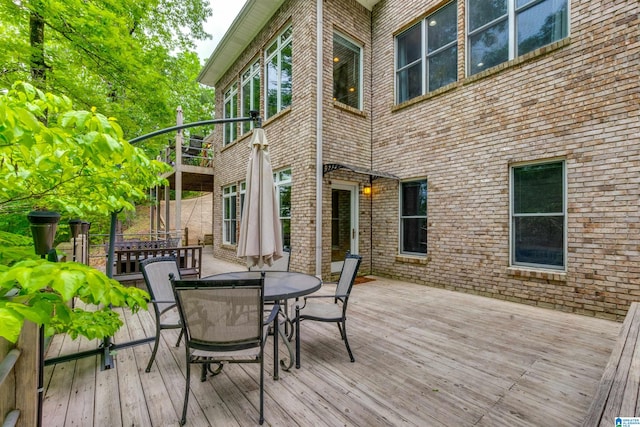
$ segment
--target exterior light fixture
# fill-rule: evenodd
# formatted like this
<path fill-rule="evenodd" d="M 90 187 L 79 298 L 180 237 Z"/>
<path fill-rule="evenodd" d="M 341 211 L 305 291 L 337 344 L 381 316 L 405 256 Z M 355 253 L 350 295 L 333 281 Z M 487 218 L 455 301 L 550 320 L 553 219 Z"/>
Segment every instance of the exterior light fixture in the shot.
<path fill-rule="evenodd" d="M 436 26 L 437 25 L 437 21 L 434 19 L 433 19 L 429 21 L 429 26 L 432 27 Z"/>
<path fill-rule="evenodd" d="M 333 62 L 336 63 L 338 63 L 340 60 L 340 58 L 336 56 L 336 57 L 333 58 Z"/>
<path fill-rule="evenodd" d="M 372 188 L 370 184 L 365 184 L 363 188 L 363 194 L 367 196 L 370 196 L 372 192 Z"/>

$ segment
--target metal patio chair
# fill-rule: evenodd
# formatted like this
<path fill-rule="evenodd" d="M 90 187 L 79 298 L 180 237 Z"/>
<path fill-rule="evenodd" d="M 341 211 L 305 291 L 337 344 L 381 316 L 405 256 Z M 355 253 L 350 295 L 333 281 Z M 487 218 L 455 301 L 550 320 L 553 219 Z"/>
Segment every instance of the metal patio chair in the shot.
<path fill-rule="evenodd" d="M 259 423 L 263 424 L 264 380 L 264 347 L 269 327 L 275 318 L 279 309 L 277 303 L 272 309 L 269 316 L 265 321 L 263 312 L 264 274 L 260 278 L 244 279 L 220 279 L 212 278 L 206 279 L 172 280 L 172 282 L 185 337 L 186 371 L 186 386 L 181 425 L 185 424 L 190 387 L 190 364 L 202 364 L 203 368 L 201 380 L 205 379 L 207 370 L 214 375 L 218 374 L 225 363 L 260 363 L 260 384 Z M 217 365 L 215 370 L 211 370 L 211 365 Z"/>
<path fill-rule="evenodd" d="M 150 370 L 158 350 L 161 330 L 168 329 L 177 329 L 182 328 L 170 279 L 170 275 L 179 278 L 180 274 L 176 258 L 172 256 L 162 256 L 147 259 L 140 262 L 140 266 L 151 300 L 154 309 L 156 328 L 154 346 L 151 357 L 145 370 L 148 374 Z M 183 335 L 181 330 L 175 347 L 179 347 L 180 342 Z"/>
<path fill-rule="evenodd" d="M 303 320 L 311 320 L 323 322 L 333 322 L 337 323 L 341 337 L 346 346 L 351 362 L 355 362 L 353 355 L 348 342 L 346 331 L 346 319 L 347 305 L 350 293 L 356 278 L 357 274 L 362 258 L 361 256 L 347 253 L 344 262 L 336 288 L 334 295 L 311 295 L 304 297 L 303 303 L 295 303 L 295 312 L 296 358 L 296 368 L 300 368 L 300 322 Z M 323 299 L 332 299 L 332 302 L 315 302 Z"/>

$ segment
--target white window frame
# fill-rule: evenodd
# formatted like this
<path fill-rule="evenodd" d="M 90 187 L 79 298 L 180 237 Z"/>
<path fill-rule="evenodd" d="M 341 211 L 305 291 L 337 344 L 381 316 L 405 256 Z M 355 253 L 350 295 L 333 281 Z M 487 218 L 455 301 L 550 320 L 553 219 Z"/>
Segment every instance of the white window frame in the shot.
<path fill-rule="evenodd" d="M 419 256 L 423 257 L 427 256 L 428 250 L 428 180 L 425 178 L 420 178 L 418 179 L 413 179 L 402 181 L 400 184 L 399 199 L 399 216 L 398 233 L 399 253 L 403 255 Z M 425 215 L 419 215 L 403 216 L 403 184 L 410 183 L 413 182 L 424 182 L 427 191 L 425 211 Z M 404 250 L 403 232 L 404 228 L 404 219 L 414 219 L 416 218 L 424 218 L 426 227 L 425 231 L 427 239 L 427 244 L 425 248 L 425 252 L 412 252 Z"/>
<path fill-rule="evenodd" d="M 275 39 L 265 50 L 265 65 L 264 63 L 265 77 L 264 90 L 265 118 L 268 118 L 278 113 L 291 105 L 283 105 L 282 86 L 282 75 L 283 63 L 282 52 L 287 45 L 292 44 L 292 37 L 293 35 L 292 26 L 289 25 L 286 29 L 281 32 Z M 269 71 L 269 67 L 270 61 L 277 56 L 277 71 L 276 81 L 277 79 L 276 111 L 271 115 L 269 111 L 269 80 L 270 76 Z M 292 48 L 291 69 L 293 74 L 293 49 Z M 268 53 L 274 46 L 277 47 L 269 55 Z M 293 96 L 293 85 L 291 85 L 291 96 Z M 288 36 L 284 37 L 287 32 L 289 32 Z M 293 80 L 293 75 L 289 76 Z"/>
<path fill-rule="evenodd" d="M 357 89 L 358 93 L 358 97 L 357 106 L 352 107 L 362 111 L 363 105 L 363 49 L 362 45 L 353 39 L 339 31 L 334 31 L 333 36 L 333 43 L 335 46 L 337 36 L 343 39 L 347 42 L 353 45 L 358 51 L 358 85 Z M 335 86 L 336 79 L 333 73 L 333 83 Z M 335 51 L 333 60 L 335 61 Z"/>
<path fill-rule="evenodd" d="M 452 41 L 440 47 L 433 52 L 428 52 L 427 26 L 432 17 L 444 8 L 455 2 L 456 14 L 457 17 L 457 0 L 453 0 L 448 2 L 420 21 L 398 35 L 394 39 L 394 48 L 395 56 L 394 60 L 395 74 L 394 84 L 396 104 L 400 104 L 414 98 L 428 93 L 439 88 L 433 89 L 429 88 L 428 70 L 429 58 L 430 58 L 456 45 L 456 64 L 458 63 L 457 54 L 458 38 L 459 26 L 456 19 L 456 38 Z M 410 30 L 415 28 L 416 26 L 420 26 L 421 53 L 420 58 L 410 63 L 406 64 L 401 68 L 397 68 L 398 64 L 398 55 L 399 51 L 398 42 L 398 37 Z M 400 101 L 400 86 L 399 82 L 401 73 L 406 70 L 417 64 L 418 62 L 421 66 L 421 94 Z M 459 80 L 456 70 L 455 81 Z"/>
<path fill-rule="evenodd" d="M 567 169 L 566 160 L 562 159 L 553 159 L 534 162 L 521 163 L 510 165 L 509 172 L 509 242 L 510 249 L 509 252 L 510 267 L 531 268 L 543 270 L 563 271 L 566 272 L 568 251 L 567 248 L 567 228 L 568 224 L 567 205 Z M 534 214 L 516 214 L 514 204 L 515 191 L 514 186 L 514 169 L 534 165 L 554 164 L 556 163 L 562 163 L 562 190 L 563 194 L 562 199 L 563 206 L 561 212 L 550 212 Z M 514 228 L 515 218 L 529 216 L 558 216 L 563 215 L 563 233 L 562 237 L 563 241 L 563 265 L 561 266 L 546 264 L 519 262 L 515 262 L 516 241 L 515 243 L 516 234 Z"/>
<path fill-rule="evenodd" d="M 282 216 L 282 202 L 280 198 L 280 189 L 286 187 L 292 188 L 292 176 L 291 169 L 287 168 L 274 172 L 273 176 L 276 195 L 278 206 L 278 217 L 280 222 L 282 235 L 283 239 L 283 244 L 285 243 L 284 222 L 289 220 L 289 229 L 291 232 L 291 220 L 292 200 L 290 200 L 289 212 L 289 216 Z"/>
<path fill-rule="evenodd" d="M 241 78 L 240 108 L 242 117 L 249 117 L 250 111 L 260 111 L 260 101 L 259 97 L 260 91 L 260 61 L 256 60 L 253 64 L 243 71 Z M 253 129 L 254 125 L 253 121 L 242 122 L 240 126 L 240 134 L 242 135 L 249 132 Z M 257 92 L 258 90 L 258 105 L 255 105 L 255 91 L 256 89 L 253 83 L 257 80 L 258 84 Z M 248 90 L 249 94 L 250 105 L 245 105 L 245 95 Z"/>
<path fill-rule="evenodd" d="M 237 244 L 237 221 L 238 217 L 237 202 L 237 186 L 235 184 L 223 187 L 223 209 L 222 232 L 222 238 L 223 244 L 233 245 Z M 229 208 L 233 208 L 233 212 L 229 212 Z"/>
<path fill-rule="evenodd" d="M 505 0 L 507 3 L 507 10 L 506 15 L 503 15 L 475 29 L 469 33 L 470 25 L 469 21 L 470 13 L 469 0 L 465 0 L 466 22 L 466 75 L 468 76 L 482 72 L 483 70 L 471 74 L 471 38 L 475 35 L 505 20 L 508 20 L 508 57 L 506 61 L 512 60 L 521 55 L 517 51 L 517 31 L 516 24 L 518 15 L 548 0 L 532 0 L 528 3 L 518 8 L 516 5 L 517 0 Z M 561 40 L 570 36 L 571 25 L 571 12 L 570 7 L 571 3 L 569 0 L 565 0 L 567 9 L 567 33 L 565 37 L 558 40 Z"/>
<path fill-rule="evenodd" d="M 240 204 L 240 208 L 239 212 L 238 219 L 241 220 L 243 214 L 245 197 L 246 195 L 246 181 L 242 181 L 240 184 L 239 198 Z"/>
<path fill-rule="evenodd" d="M 235 82 L 225 91 L 224 95 L 223 114 L 225 119 L 237 118 L 238 86 L 237 82 Z M 224 123 L 223 130 L 223 147 L 230 144 L 237 139 L 237 122 L 232 122 L 230 123 Z M 230 104 L 230 114 L 227 110 L 227 104 Z"/>

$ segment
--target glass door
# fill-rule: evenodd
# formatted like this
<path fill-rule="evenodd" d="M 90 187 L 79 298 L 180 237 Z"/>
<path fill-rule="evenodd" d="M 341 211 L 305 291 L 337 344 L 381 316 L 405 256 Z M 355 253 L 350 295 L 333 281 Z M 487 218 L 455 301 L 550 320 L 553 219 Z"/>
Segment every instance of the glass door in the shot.
<path fill-rule="evenodd" d="M 358 250 L 358 243 L 357 204 L 358 186 L 351 184 L 332 184 L 332 191 L 331 239 L 331 269 L 332 273 L 341 272 L 343 262 L 347 252 L 356 254 Z"/>

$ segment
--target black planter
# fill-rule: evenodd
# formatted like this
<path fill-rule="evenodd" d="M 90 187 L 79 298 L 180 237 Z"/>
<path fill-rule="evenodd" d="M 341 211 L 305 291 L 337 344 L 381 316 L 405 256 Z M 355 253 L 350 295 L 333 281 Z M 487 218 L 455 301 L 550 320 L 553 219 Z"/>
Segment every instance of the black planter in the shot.
<path fill-rule="evenodd" d="M 60 214 L 56 212 L 46 211 L 32 211 L 27 216 L 29 221 L 34 242 L 35 250 L 36 254 L 37 254 L 44 258 L 53 247 L 53 243 L 57 228 L 57 225 L 60 219 Z"/>

